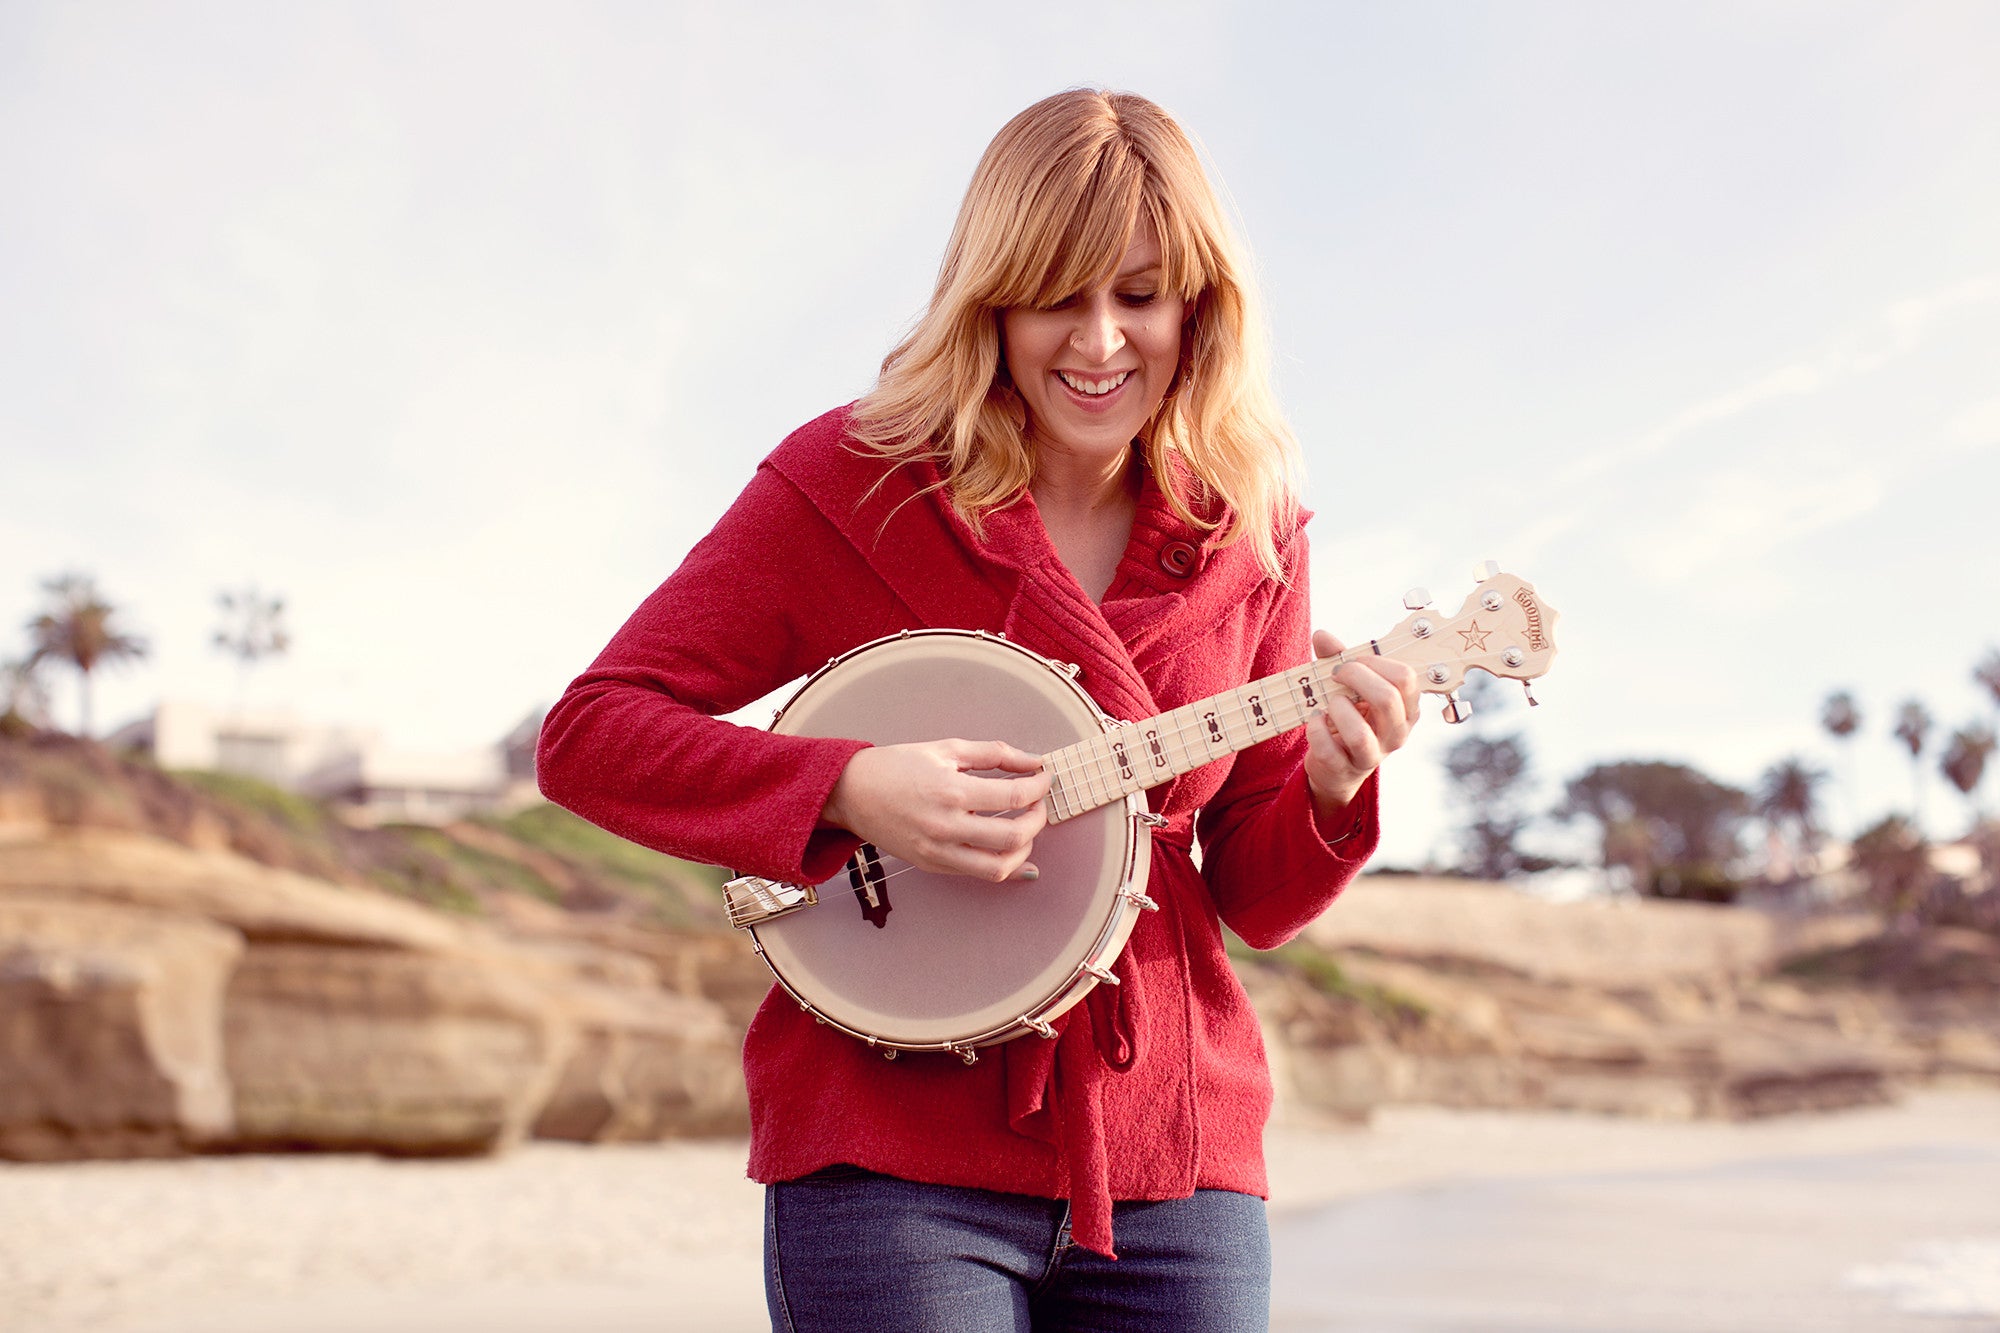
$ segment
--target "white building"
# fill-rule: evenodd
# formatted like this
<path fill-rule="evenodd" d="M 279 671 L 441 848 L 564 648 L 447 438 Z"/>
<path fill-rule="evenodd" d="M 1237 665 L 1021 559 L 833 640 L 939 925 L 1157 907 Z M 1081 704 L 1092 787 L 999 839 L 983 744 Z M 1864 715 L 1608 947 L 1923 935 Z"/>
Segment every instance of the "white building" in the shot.
<path fill-rule="evenodd" d="M 147 752 L 161 768 L 235 772 L 297 791 L 305 775 L 338 758 L 380 743 L 375 730 L 315 725 L 303 721 L 287 710 L 219 710 L 188 701 L 163 701 L 152 714 L 118 730 L 107 739 L 112 747 Z"/>
<path fill-rule="evenodd" d="M 303 794 L 337 805 L 345 816 L 362 823 L 404 823 L 443 824 L 472 815 L 500 812 L 508 789 L 503 750 L 497 745 L 455 752 L 418 752 L 373 743 L 333 758 L 305 775 L 296 786 Z"/>
<path fill-rule="evenodd" d="M 122 728 L 110 738 L 111 745 L 147 752 L 161 768 L 223 771 L 242 774 L 334 804 L 346 818 L 363 823 L 401 822 L 439 824 L 475 814 L 503 813 L 538 801 L 532 756 L 542 715 L 533 713 L 495 744 L 450 752 L 410 751 L 388 745 L 377 730 L 312 725 L 283 710 L 220 712 L 192 702 L 164 701 L 151 716 Z"/>

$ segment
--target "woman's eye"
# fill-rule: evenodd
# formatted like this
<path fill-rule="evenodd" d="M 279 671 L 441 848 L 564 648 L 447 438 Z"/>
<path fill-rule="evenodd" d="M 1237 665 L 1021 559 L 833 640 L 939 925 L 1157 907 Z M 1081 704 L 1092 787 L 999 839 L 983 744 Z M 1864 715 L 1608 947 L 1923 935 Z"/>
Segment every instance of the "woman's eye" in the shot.
<path fill-rule="evenodd" d="M 1151 304 L 1158 299 L 1158 293 L 1153 291 L 1141 292 L 1121 293 L 1119 298 L 1122 303 L 1130 307 L 1143 307 Z"/>

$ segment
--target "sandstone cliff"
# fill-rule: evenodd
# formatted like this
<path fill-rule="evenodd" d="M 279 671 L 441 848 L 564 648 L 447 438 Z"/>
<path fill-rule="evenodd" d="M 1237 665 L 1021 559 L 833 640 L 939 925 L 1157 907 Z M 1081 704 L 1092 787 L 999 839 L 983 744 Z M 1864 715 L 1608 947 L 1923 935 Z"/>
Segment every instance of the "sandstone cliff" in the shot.
<path fill-rule="evenodd" d="M 0 1157 L 45 1159 L 287 1147 L 439 1154 L 489 1152 L 529 1135 L 598 1143 L 741 1131 L 746 1122 L 737 1047 L 769 976 L 720 916 L 715 873 L 619 843 L 555 810 L 447 829 L 346 829 L 316 807 L 230 779 L 173 777 L 63 737 L 0 741 Z M 1965 932 L 1936 934 L 1887 986 L 1872 923 L 1665 904 L 1543 905 L 1501 888 L 1387 877 L 1362 880 L 1304 939 L 1272 954 L 1242 953 L 1237 966 L 1265 1020 L 1283 1115 L 1359 1117 L 1385 1102 L 1562 1107 L 1651 1116 L 1752 1116 L 1882 1100 L 1913 1079 L 2000 1080 L 2000 942 Z"/>

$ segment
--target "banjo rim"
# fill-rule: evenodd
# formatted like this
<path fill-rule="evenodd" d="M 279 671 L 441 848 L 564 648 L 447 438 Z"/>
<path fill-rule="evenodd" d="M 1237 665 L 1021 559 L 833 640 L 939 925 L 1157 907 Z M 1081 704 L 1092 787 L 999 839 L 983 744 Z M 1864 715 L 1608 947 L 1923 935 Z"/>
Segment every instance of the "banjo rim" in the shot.
<path fill-rule="evenodd" d="M 1017 1017 L 951 1037 L 928 1041 L 896 1040 L 840 1020 L 814 1003 L 771 957 L 755 925 L 746 927 L 754 950 L 783 990 L 818 1022 L 858 1039 L 893 1060 L 902 1051 L 958 1054 L 967 1065 L 977 1060 L 977 1050 L 1033 1033 L 1048 1039 L 1057 1035 L 1050 1025 L 1102 984 L 1119 984 L 1110 967 L 1122 952 L 1141 912 L 1156 906 L 1145 894 L 1150 865 L 1149 825 L 1158 818 L 1150 812 L 1144 791 L 1136 791 L 1110 804 L 1122 807 L 1123 864 L 1117 888 L 1111 893 L 1112 905 L 1089 948 L 1068 975 Z M 774 714 L 769 729 L 781 732 L 785 718 L 823 678 L 858 657 L 893 644 L 926 638 L 973 639 L 1017 653 L 1054 679 L 1085 709 L 1102 733 L 1128 725 L 1108 715 L 1076 681 L 1076 670 L 1012 641 L 1002 634 L 981 630 L 934 628 L 901 631 L 863 643 L 833 658 L 809 676 Z"/>

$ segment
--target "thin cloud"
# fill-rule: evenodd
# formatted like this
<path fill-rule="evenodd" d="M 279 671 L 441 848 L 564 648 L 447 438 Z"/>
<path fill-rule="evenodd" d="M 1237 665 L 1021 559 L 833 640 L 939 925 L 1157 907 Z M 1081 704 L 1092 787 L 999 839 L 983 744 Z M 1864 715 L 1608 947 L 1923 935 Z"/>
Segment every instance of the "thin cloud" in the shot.
<path fill-rule="evenodd" d="M 1888 305 L 1861 337 L 1846 337 L 1810 356 L 1785 365 L 1736 388 L 1690 405 L 1627 446 L 1594 452 L 1576 461 L 1557 478 L 1558 484 L 1574 485 L 1656 456 L 1688 436 L 1773 402 L 1822 394 L 1851 377 L 1871 372 L 1916 348 L 1928 332 L 1947 316 L 1963 309 L 2000 302 L 2000 276 L 1988 274 Z"/>
<path fill-rule="evenodd" d="M 1819 478 L 1787 467 L 1765 472 L 1736 469 L 1711 479 L 1693 505 L 1622 544 L 1628 561 L 1644 577 L 1660 585 L 1682 585 L 1709 574 L 1726 564 L 1738 567 L 1754 565 L 1770 552 L 1830 527 L 1848 523 L 1878 506 L 1885 492 L 1883 480 L 1871 470 L 1861 469 Z"/>
<path fill-rule="evenodd" d="M 2000 275 L 1987 274 L 1886 305 L 1862 333 L 1845 335 L 1818 350 L 1729 390 L 1693 403 L 1628 445 L 1587 452 L 1551 478 L 1536 518 L 1510 537 L 1507 548 L 1531 559 L 1550 545 L 1631 503 L 1629 476 L 1642 464 L 1665 455 L 1670 449 L 1758 409 L 1825 395 L 1916 350 L 1945 320 L 1964 311 L 2000 303 Z M 1971 406 L 1952 418 L 1943 435 L 1930 445 L 1902 450 L 1898 456 L 1905 465 L 1926 466 L 1940 452 L 1958 452 L 2000 441 L 2000 398 Z M 1787 462 L 1767 481 L 1737 479 L 1750 491 L 1784 495 L 1785 512 L 1819 512 L 1810 499 L 1840 485 L 1839 480 L 1795 483 L 1800 470 Z M 1735 500 L 1709 499 L 1661 527 L 1681 543 L 1689 532 L 1726 532 L 1746 527 L 1735 515 Z M 1842 492 L 1845 498 L 1825 506 L 1823 518 L 1796 528 L 1781 527 L 1789 540 L 1863 511 L 1850 509 L 1858 492 Z M 1637 566 L 1659 572 L 1657 562 L 1639 559 Z M 1758 551 L 1773 550 L 1779 541 L 1759 543 Z M 1888 483 L 1878 478 L 1873 489 L 1878 496 Z"/>

